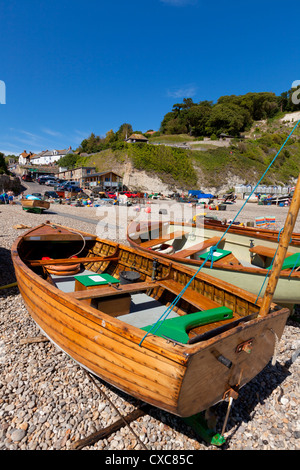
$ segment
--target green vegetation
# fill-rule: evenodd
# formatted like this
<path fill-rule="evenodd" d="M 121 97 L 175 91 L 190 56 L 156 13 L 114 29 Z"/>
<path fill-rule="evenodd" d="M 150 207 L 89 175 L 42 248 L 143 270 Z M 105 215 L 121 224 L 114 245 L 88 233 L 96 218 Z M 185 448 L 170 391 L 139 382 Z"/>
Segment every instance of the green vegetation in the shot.
<path fill-rule="evenodd" d="M 166 176 L 170 177 L 178 183 L 182 184 L 184 186 L 195 186 L 197 183 L 197 178 L 195 170 L 192 164 L 192 160 L 189 153 L 182 149 L 172 147 L 160 146 L 154 146 L 146 144 L 135 144 L 128 147 L 128 154 L 132 161 L 136 169 L 143 170 L 150 172 L 155 172 L 160 176 L 163 181 L 168 182 Z"/>
<path fill-rule="evenodd" d="M 148 138 L 151 145 L 139 143 L 127 144 L 124 140 L 133 133 L 142 133 L 134 130 L 129 123 L 122 124 L 117 132 L 109 130 L 104 138 L 93 134 L 82 142 L 74 155 L 68 155 L 59 161 L 59 166 L 70 168 L 85 166 L 95 166 L 98 172 L 116 168 L 122 173 L 123 164 L 130 162 L 133 168 L 157 175 L 164 183 L 187 189 L 199 189 L 199 187 L 213 187 L 218 188 L 227 183 L 232 186 L 231 180 L 234 175 L 246 184 L 253 184 L 258 181 L 288 136 L 291 129 L 281 119 L 286 113 L 300 110 L 300 104 L 292 103 L 292 95 L 296 90 L 289 90 L 278 97 L 273 93 L 250 93 L 240 96 L 224 96 L 219 98 L 215 104 L 210 101 L 204 101 L 197 104 L 190 98 L 183 99 L 183 103 L 173 104 L 173 110 L 164 116 L 159 132 L 145 134 Z M 292 178 L 297 178 L 300 165 L 300 127 L 294 134 L 278 157 L 262 183 L 267 184 L 289 184 Z M 234 136 L 229 147 L 225 145 L 217 147 L 214 143 L 222 133 Z M 174 145 L 188 143 L 190 148 L 179 148 Z M 247 139 L 240 139 L 241 133 L 247 133 Z M 205 137 L 211 138 L 203 142 Z"/>
<path fill-rule="evenodd" d="M 300 110 L 300 104 L 294 104 L 291 97 L 296 90 L 292 89 L 278 96 L 271 92 L 249 93 L 239 96 L 233 95 L 220 97 L 214 105 L 212 101 L 202 101 L 195 104 L 191 98 L 185 98 L 182 103 L 173 104 L 173 109 L 165 115 L 162 121 L 160 131 L 163 134 L 187 134 L 198 137 L 200 136 L 217 137 L 222 133 L 237 136 L 241 133 L 250 129 L 254 121 L 258 121 L 266 119 L 272 119 L 280 113 L 287 112 L 291 112 Z"/>
<path fill-rule="evenodd" d="M 195 168 L 199 170 L 203 173 L 205 182 L 209 186 L 221 187 L 225 180 L 229 181 L 233 174 L 246 184 L 254 184 L 259 180 L 278 152 L 288 135 L 286 131 L 282 133 L 267 133 L 257 140 L 250 140 L 239 142 L 227 148 L 226 147 L 206 150 L 207 151 L 192 151 L 191 157 Z M 299 174 L 300 162 L 300 142 L 297 138 L 297 132 L 295 139 L 291 138 L 284 148 L 280 153 L 264 178 L 262 184 L 274 185 L 281 184 L 289 184 L 292 178 L 297 178 Z"/>
<path fill-rule="evenodd" d="M 5 157 L 3 153 L 0 153 L 0 174 L 8 174 L 8 171 L 7 166 L 5 161 Z"/>

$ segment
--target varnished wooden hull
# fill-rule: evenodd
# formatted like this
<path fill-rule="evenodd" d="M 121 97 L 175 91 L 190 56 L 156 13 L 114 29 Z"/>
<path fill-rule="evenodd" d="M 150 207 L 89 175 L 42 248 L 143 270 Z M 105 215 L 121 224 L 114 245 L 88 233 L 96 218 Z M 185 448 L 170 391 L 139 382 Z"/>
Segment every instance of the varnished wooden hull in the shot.
<path fill-rule="evenodd" d="M 42 330 L 57 346 L 81 365 L 117 388 L 148 403 L 177 415 L 187 417 L 206 409 L 221 400 L 230 388 L 246 384 L 265 367 L 273 355 L 276 342 L 281 336 L 289 313 L 288 309 L 278 309 L 274 304 L 268 317 L 255 318 L 241 323 L 208 339 L 191 344 L 181 344 L 151 334 L 145 337 L 145 331 L 104 313 L 77 299 L 73 295 L 62 292 L 33 270 L 26 261 L 27 243 L 25 234 L 16 241 L 12 249 L 12 256 L 19 288 L 29 313 Z M 258 311 L 260 302 L 256 305 L 254 295 L 204 274 L 196 277 L 189 288 L 193 294 L 232 308 L 235 313 L 235 319 L 243 318 Z M 134 267 L 147 280 L 151 280 L 153 257 L 105 240 L 96 239 L 87 256 L 112 255 L 118 250 L 118 261 L 106 261 L 87 264 L 87 268 L 99 273 L 107 270 L 117 278 L 120 271 Z M 161 261 L 159 277 L 168 281 L 162 281 L 156 291 L 158 295 L 170 295 L 163 283 L 168 282 L 184 287 L 195 273 L 189 269 Z M 242 344 L 251 341 L 251 352 L 238 348 Z M 226 358 L 231 364 L 230 368 L 219 361 L 220 356 Z M 182 298 L 178 304 L 178 309 L 184 309 L 186 301 Z M 29 231 L 34 238 L 35 232 Z"/>
<path fill-rule="evenodd" d="M 50 208 L 50 204 L 48 201 L 36 200 L 23 199 L 22 198 L 21 203 L 23 210 L 30 211 L 41 211 L 46 210 Z"/>
<path fill-rule="evenodd" d="M 239 264 L 225 261 L 226 259 L 213 263 L 207 262 L 202 268 L 202 272 L 213 276 L 218 279 L 226 281 L 240 288 L 243 288 L 257 296 L 263 297 L 267 283 L 268 270 L 262 267 L 258 267 L 254 265 L 250 265 L 250 256 L 248 252 L 248 265 Z M 278 245 L 278 232 L 265 229 L 264 230 L 248 227 L 243 227 L 233 226 L 225 236 L 226 243 L 229 247 L 224 246 L 224 249 L 231 249 L 234 255 L 239 259 L 239 255 L 243 257 L 243 250 L 249 250 L 252 241 L 257 245 L 262 244 L 268 248 L 276 249 Z M 274 294 L 274 301 L 280 304 L 287 305 L 292 309 L 293 305 L 300 303 L 300 271 L 295 269 L 292 273 L 287 270 L 282 272 Z M 206 239 L 215 236 L 221 237 L 226 229 L 226 225 L 209 222 L 205 222 L 205 225 L 196 226 L 192 224 L 184 223 L 175 223 L 165 224 L 162 228 L 162 223 L 155 222 L 151 224 L 158 234 L 159 230 L 157 226 L 166 231 L 169 226 L 175 231 L 178 227 L 189 230 L 193 233 L 196 230 L 203 230 Z M 203 259 L 181 258 L 172 254 L 155 251 L 155 256 L 198 270 L 203 263 Z M 127 233 L 127 240 L 134 249 L 138 249 L 146 253 L 154 253 L 150 248 L 144 248 L 140 238 L 135 239 L 130 235 L 137 232 L 137 224 L 134 222 L 129 225 Z M 294 232 L 289 250 L 292 253 L 300 253 L 300 235 Z M 144 230 L 149 224 L 146 222 L 141 222 L 138 228 Z"/>

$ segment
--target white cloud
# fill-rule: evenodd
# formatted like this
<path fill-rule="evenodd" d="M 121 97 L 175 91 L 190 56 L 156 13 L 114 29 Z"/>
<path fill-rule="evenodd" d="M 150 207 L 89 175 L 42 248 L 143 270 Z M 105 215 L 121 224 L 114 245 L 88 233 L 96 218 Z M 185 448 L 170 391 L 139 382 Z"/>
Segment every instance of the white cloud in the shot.
<path fill-rule="evenodd" d="M 57 137 L 61 137 L 62 135 L 61 133 L 48 128 L 45 128 L 41 130 L 43 131 L 43 132 L 51 136 Z"/>
<path fill-rule="evenodd" d="M 188 86 L 184 86 L 177 89 L 169 90 L 167 91 L 167 95 L 168 97 L 177 98 L 191 98 L 195 96 L 197 92 L 197 88 L 193 85 L 186 85 Z"/>

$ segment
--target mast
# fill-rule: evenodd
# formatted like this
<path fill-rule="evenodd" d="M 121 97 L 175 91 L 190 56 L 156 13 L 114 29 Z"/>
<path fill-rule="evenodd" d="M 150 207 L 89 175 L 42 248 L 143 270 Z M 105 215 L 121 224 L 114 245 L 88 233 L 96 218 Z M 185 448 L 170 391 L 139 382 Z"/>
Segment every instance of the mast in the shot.
<path fill-rule="evenodd" d="M 297 183 L 291 203 L 289 209 L 282 234 L 280 238 L 279 245 L 273 264 L 268 283 L 263 299 L 262 304 L 260 310 L 259 316 L 263 317 L 268 314 L 275 290 L 279 279 L 282 266 L 285 259 L 287 250 L 291 239 L 295 224 L 298 214 L 300 206 L 300 175 L 299 175 Z"/>

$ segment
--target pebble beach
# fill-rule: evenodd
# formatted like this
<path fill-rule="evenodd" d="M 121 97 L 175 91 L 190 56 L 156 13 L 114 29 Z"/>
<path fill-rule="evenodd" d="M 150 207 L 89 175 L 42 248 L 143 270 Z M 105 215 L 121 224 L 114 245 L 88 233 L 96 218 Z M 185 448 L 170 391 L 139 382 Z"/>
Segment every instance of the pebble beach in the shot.
<path fill-rule="evenodd" d="M 41 333 L 27 311 L 17 287 L 0 290 L 0 450 L 73 450 L 76 442 L 109 425 L 120 418 L 116 408 L 124 417 L 141 404 L 134 399 L 97 379 L 97 387 L 79 365 L 49 342 L 29 342 L 28 338 L 40 337 Z M 90 446 L 85 446 L 84 450 L 130 451 L 143 450 L 155 451 L 256 450 L 298 450 L 300 446 L 299 397 L 300 346 L 299 321 L 290 318 L 279 343 L 275 363 L 269 363 L 261 373 L 241 389 L 238 400 L 234 401 L 229 417 L 225 433 L 226 443 L 220 448 L 206 443 L 181 419 L 155 408 L 131 423 L 130 429 L 126 426 Z M 0 238 L 0 287 L 16 282 L 11 260 L 10 249 L 15 239 L 26 231 L 15 227 L 21 224 L 32 228 L 46 221 L 96 234 L 101 237 L 126 243 L 126 222 L 136 217 L 135 207 L 78 207 L 54 204 L 44 214 L 31 214 L 23 211 L 20 204 L 0 206 L 1 233 Z M 242 222 L 254 221 L 257 216 L 275 217 L 278 230 L 283 227 L 288 208 L 276 206 L 261 206 L 255 203 L 248 203 L 237 219 Z M 210 211 L 221 219 L 233 219 L 244 202 L 238 201 L 223 211 Z M 154 221 L 160 207 L 167 208 L 167 214 L 161 217 L 169 218 L 168 201 L 154 202 L 141 207 L 141 215 L 147 215 L 143 209 L 150 207 Z M 216 432 L 221 432 L 227 409 L 227 403 L 223 402 L 216 407 Z M 295 232 L 300 232 L 300 215 L 295 224 Z"/>

